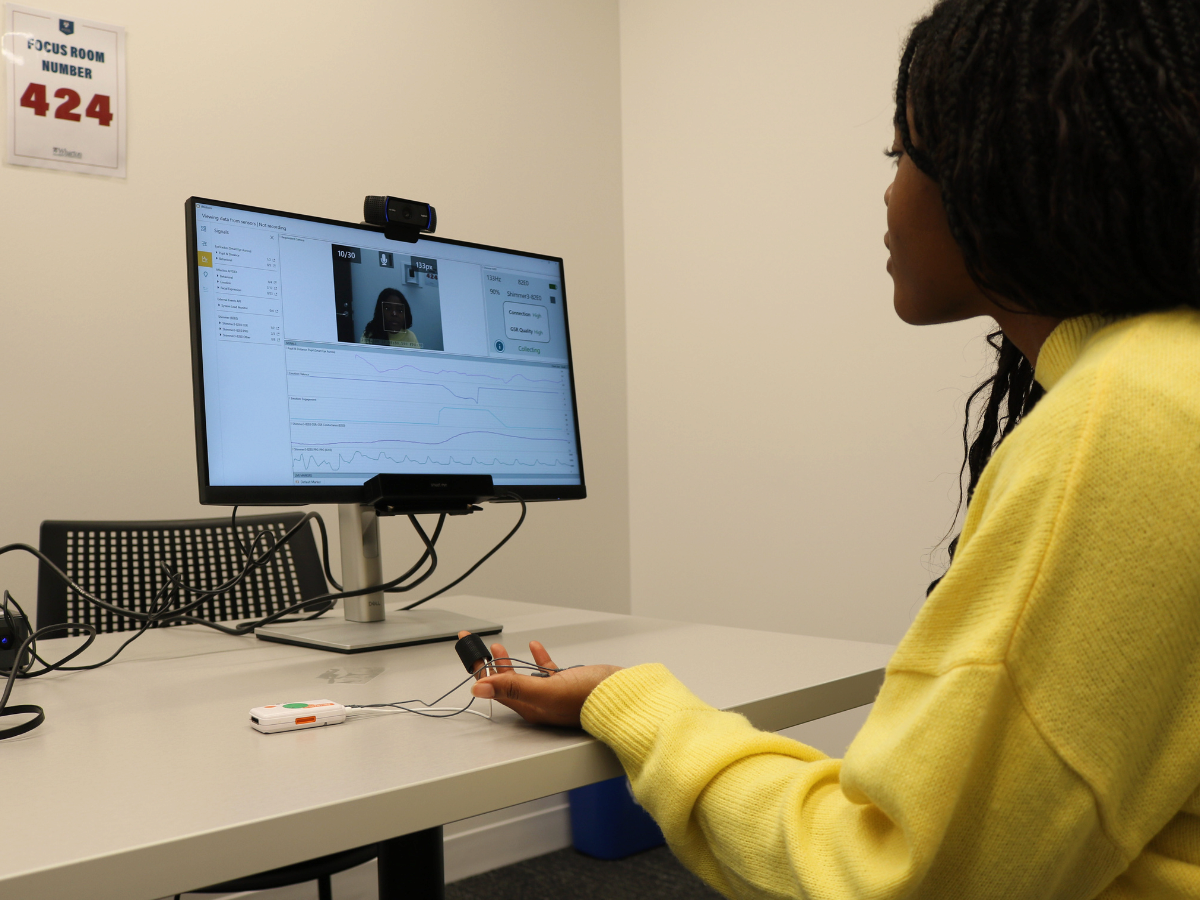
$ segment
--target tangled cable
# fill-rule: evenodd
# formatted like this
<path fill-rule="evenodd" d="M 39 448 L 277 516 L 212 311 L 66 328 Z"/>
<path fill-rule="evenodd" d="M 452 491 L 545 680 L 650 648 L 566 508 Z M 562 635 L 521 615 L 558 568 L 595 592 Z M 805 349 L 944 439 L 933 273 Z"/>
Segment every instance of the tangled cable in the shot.
<path fill-rule="evenodd" d="M 505 668 L 516 670 L 531 670 L 536 677 L 545 677 L 580 666 L 572 666 L 560 668 L 541 666 L 531 662 L 510 657 L 500 657 L 485 661 L 482 668 L 468 676 L 438 698 L 431 702 L 416 699 L 374 704 L 349 704 L 344 708 L 368 711 L 372 710 L 406 712 L 433 718 L 448 718 L 467 712 L 491 720 L 491 701 L 489 701 L 489 712 L 485 713 L 471 708 L 477 698 L 473 697 L 466 705 L 460 708 L 438 708 L 438 704 L 469 682 L 476 680 L 482 671 L 484 678 L 488 674 L 497 674 L 499 661 L 506 663 Z M 414 708 L 406 704 L 421 704 L 420 708 Z"/>
<path fill-rule="evenodd" d="M 413 514 L 407 517 L 424 545 L 422 556 L 407 571 L 385 583 L 346 591 L 333 576 L 329 562 L 329 543 L 325 523 L 318 512 L 308 512 L 279 538 L 264 528 L 246 545 L 236 537 L 236 505 L 230 518 L 239 557 L 247 560 L 239 573 L 214 588 L 197 588 L 187 584 L 179 573 L 162 564 L 165 581 L 152 598 L 148 612 L 119 607 L 85 590 L 44 553 L 28 544 L 16 543 L 0 547 L 0 555 L 19 550 L 33 555 L 82 599 L 118 615 L 140 621 L 140 625 L 110 656 L 100 662 L 77 666 L 66 665 L 93 644 L 99 630 L 89 623 L 69 622 L 46 626 L 26 635 L 16 650 L 11 670 L 0 669 L 0 677 L 7 676 L 0 698 L 0 717 L 34 715 L 30 720 L 0 731 L 0 741 L 27 733 L 45 722 L 45 711 L 37 705 L 7 706 L 16 679 L 42 676 L 54 671 L 85 671 L 106 665 L 149 629 L 172 621 L 200 625 L 231 635 L 242 636 L 270 623 L 314 620 L 333 608 L 337 600 L 379 592 L 402 593 L 415 589 L 436 571 L 438 561 L 435 547 L 447 517 L 440 514 L 432 535 L 428 534 Z M 316 520 L 321 536 L 323 569 L 326 578 L 337 590 L 293 603 L 265 617 L 231 626 L 190 614 L 203 604 L 236 588 L 256 569 L 261 567 L 309 521 Z M 402 608 L 412 609 L 456 586 L 480 567 L 514 536 L 526 519 L 526 501 L 510 491 L 500 495 L 520 503 L 521 513 L 516 524 L 493 548 L 463 574 L 448 585 Z M 57 662 L 49 663 L 38 654 L 37 640 L 65 631 L 86 632 L 87 640 Z M 19 633 L 16 620 L 9 610 L 10 603 L 27 624 L 30 620 L 18 602 L 5 590 L 0 611 L 4 624 L 15 634 Z M 190 598 L 176 609 L 183 595 Z M 42 669 L 33 670 L 34 662 L 42 664 Z M 292 616 L 300 611 L 308 615 Z M 417 574 L 428 561 L 425 571 Z"/>

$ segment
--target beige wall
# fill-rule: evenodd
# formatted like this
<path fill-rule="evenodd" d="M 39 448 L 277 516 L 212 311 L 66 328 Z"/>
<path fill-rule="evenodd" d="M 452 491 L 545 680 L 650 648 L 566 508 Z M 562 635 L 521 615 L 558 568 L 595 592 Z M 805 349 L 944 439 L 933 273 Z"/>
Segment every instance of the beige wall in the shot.
<path fill-rule="evenodd" d="M 905 327 L 891 312 L 891 282 L 885 271 L 883 190 L 890 180 L 891 98 L 901 40 L 926 0 L 732 3 L 707 0 L 622 0 L 621 24 L 633 610 L 640 614 L 887 642 L 897 641 L 921 605 L 932 549 L 948 528 L 957 496 L 961 402 L 981 369 L 980 321 L 929 329 Z"/>
<path fill-rule="evenodd" d="M 672 0 L 570 2 L 207 3 L 200 7 L 110 0 L 76 0 L 64 12 L 125 25 L 129 35 L 129 179 L 122 181 L 0 166 L 0 358 L 3 362 L 0 541 L 34 541 L 42 518 L 167 517 L 213 514 L 196 503 L 181 206 L 190 193 L 352 220 L 365 192 L 391 191 L 434 201 L 447 236 L 563 255 L 566 259 L 590 500 L 534 507 L 524 533 L 465 586 L 472 592 L 625 611 L 653 615 L 873 640 L 896 641 L 920 606 L 933 548 L 948 527 L 955 500 L 961 400 L 981 370 L 979 322 L 920 331 L 894 319 L 881 242 L 893 82 L 900 39 L 925 0 L 743 3 Z M 445 572 L 459 570 L 505 531 L 515 511 L 499 507 L 450 524 L 443 547 Z M 29 559 L 0 558 L 0 583 L 32 601 L 36 569 Z M 385 526 L 390 571 L 417 548 L 400 521 Z"/>
<path fill-rule="evenodd" d="M 444 235 L 564 256 L 569 286 L 585 458 L 592 497 L 583 502 L 537 505 L 520 536 L 464 586 L 471 592 L 627 612 L 629 592 L 618 21 L 615 2 L 390 2 L 152 3 L 123 0 L 74 0 L 52 8 L 128 28 L 129 176 L 125 181 L 4 165 L 0 170 L 0 492 L 0 541 L 35 542 L 42 518 L 161 518 L 224 513 L 197 504 L 184 256 L 183 203 L 190 194 L 357 221 L 365 193 L 389 192 L 434 202 Z M 461 570 L 509 527 L 515 511 L 507 506 L 449 524 L 443 548 L 444 572 Z M 0 584 L 32 604 L 37 577 L 33 560 L 9 555 L 0 560 Z M 393 521 L 386 523 L 385 571 L 395 571 L 416 543 Z"/>

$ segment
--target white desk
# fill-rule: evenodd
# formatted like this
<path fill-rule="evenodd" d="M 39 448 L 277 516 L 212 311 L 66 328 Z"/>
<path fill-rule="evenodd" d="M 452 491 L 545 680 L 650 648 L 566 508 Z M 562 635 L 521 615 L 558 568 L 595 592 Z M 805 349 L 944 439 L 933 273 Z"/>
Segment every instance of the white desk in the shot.
<path fill-rule="evenodd" d="M 16 684 L 10 704 L 36 703 L 46 708 L 47 722 L 27 736 L 0 742 L 5 832 L 0 847 L 0 898 L 10 900 L 146 900 L 426 829 L 621 774 L 612 752 L 582 732 L 531 727 L 496 703 L 494 722 L 468 715 L 438 721 L 404 714 L 371 715 L 321 729 L 262 736 L 248 725 L 248 709 L 265 703 L 325 697 L 349 704 L 435 698 L 466 675 L 449 642 L 348 656 L 224 635 L 197 626 L 149 631 L 113 663 L 96 671 L 53 675 Z M 703 699 L 719 707 L 741 711 L 762 729 L 776 730 L 872 702 L 893 647 L 881 645 L 674 622 L 470 597 L 442 600 L 444 607 L 502 622 L 507 648 L 524 659 L 530 638 L 542 639 L 559 664 L 664 662 Z M 329 683 L 320 676 L 332 669 L 382 669 L 367 683 Z M 104 634 L 79 662 L 103 658 L 124 637 Z M 72 643 L 47 641 L 48 654 Z"/>

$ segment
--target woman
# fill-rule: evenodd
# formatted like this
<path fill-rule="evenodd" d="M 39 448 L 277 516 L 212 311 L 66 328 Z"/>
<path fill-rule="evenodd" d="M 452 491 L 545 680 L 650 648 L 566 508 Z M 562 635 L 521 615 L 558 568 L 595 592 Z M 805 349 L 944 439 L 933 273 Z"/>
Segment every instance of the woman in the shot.
<path fill-rule="evenodd" d="M 360 342 L 412 348 L 420 348 L 421 344 L 412 330 L 413 318 L 411 307 L 407 299 L 398 289 L 388 287 L 382 290 L 378 297 L 373 317 L 366 325 Z"/>
<path fill-rule="evenodd" d="M 1200 77 L 1200 6 L 1189 0 L 945 0 L 914 27 L 903 55 L 896 93 L 895 179 L 885 195 L 896 313 L 910 324 L 935 324 L 987 314 L 997 321 L 998 372 L 972 396 L 985 398 L 978 431 L 968 450 L 967 515 L 949 566 L 897 650 L 871 716 L 841 761 L 705 706 L 661 666 L 584 667 L 537 679 L 505 671 L 477 682 L 475 696 L 495 696 L 532 721 L 584 727 L 617 751 L 641 803 L 656 817 L 676 854 L 713 886 L 736 897 L 1200 898 Z M 531 644 L 537 663 L 553 666 L 544 647 Z"/>

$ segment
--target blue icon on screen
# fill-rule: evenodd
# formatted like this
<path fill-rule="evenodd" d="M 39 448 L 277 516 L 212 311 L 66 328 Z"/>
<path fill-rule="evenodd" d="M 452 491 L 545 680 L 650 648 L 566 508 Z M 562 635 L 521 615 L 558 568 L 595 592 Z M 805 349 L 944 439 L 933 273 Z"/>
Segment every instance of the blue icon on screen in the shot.
<path fill-rule="evenodd" d="M 498 339 L 495 343 L 496 350 L 499 352 L 504 352 L 504 342 Z"/>

